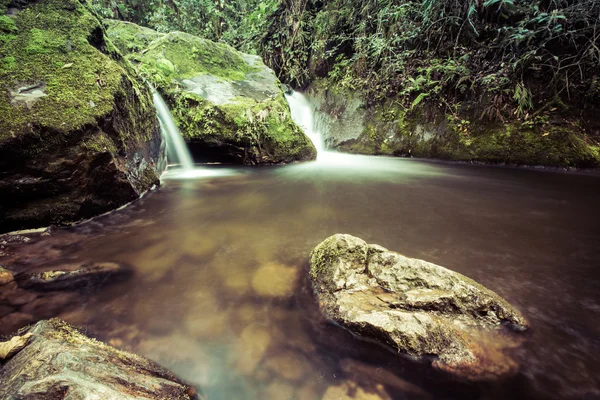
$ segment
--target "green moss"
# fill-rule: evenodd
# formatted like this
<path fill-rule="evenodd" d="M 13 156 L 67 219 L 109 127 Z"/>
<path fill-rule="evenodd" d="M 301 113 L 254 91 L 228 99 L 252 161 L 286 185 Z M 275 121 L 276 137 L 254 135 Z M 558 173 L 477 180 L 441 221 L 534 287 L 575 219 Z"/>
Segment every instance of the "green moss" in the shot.
<path fill-rule="evenodd" d="M 10 17 L 6 15 L 0 15 L 0 30 L 1 32 L 10 33 L 14 33 L 18 31 L 18 29 L 13 19 Z"/>
<path fill-rule="evenodd" d="M 158 75 L 163 77 L 172 75 L 173 78 L 182 79 L 205 74 L 209 74 L 230 81 L 237 81 L 245 79 L 246 74 L 255 70 L 245 62 L 238 52 L 229 46 L 221 43 L 217 43 L 180 32 L 172 32 L 153 41 L 143 55 L 136 56 L 133 60 L 141 63 L 140 70 L 147 78 L 154 79 Z M 164 66 L 167 61 L 174 66 L 174 71 L 165 70 Z"/>
<path fill-rule="evenodd" d="M 123 21 L 111 20 L 105 19 L 104 23 L 107 27 L 107 34 L 111 42 L 125 55 L 132 53 L 139 52 L 148 47 L 151 42 L 164 35 L 151 29 L 147 28 L 131 23 Z"/>
<path fill-rule="evenodd" d="M 0 53 L 3 57 L 0 66 L 0 113 L 3 117 L 0 121 L 0 140 L 30 131 L 30 126 L 70 133 L 87 124 L 95 124 L 98 119 L 114 110 L 116 98 L 136 102 L 132 109 L 123 111 L 134 114 L 136 108 L 153 106 L 144 102 L 144 96 L 140 95 L 137 84 L 130 79 L 126 70 L 109 55 L 101 52 L 90 43 L 90 37 L 102 29 L 98 20 L 80 3 L 74 0 L 43 0 L 20 11 L 15 17 L 16 24 L 20 27 L 19 34 L 9 41 L 0 42 Z M 10 93 L 31 85 L 40 85 L 45 88 L 45 97 L 30 105 L 11 103 Z M 122 129 L 120 135 L 146 135 L 149 129 L 141 129 L 138 133 Z M 138 91 L 135 99 L 123 90 Z"/>

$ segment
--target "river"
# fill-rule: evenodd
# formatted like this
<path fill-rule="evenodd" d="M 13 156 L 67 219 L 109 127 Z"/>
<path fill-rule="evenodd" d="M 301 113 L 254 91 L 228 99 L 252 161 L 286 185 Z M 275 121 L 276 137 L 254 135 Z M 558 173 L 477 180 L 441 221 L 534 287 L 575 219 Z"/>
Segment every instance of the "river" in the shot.
<path fill-rule="evenodd" d="M 162 188 L 121 210 L 34 240 L 19 248 L 15 258 L 23 269 L 29 264 L 93 261 L 115 261 L 135 269 L 134 278 L 92 293 L 57 309 L 44 307 L 32 312 L 37 319 L 57 315 L 112 345 L 150 357 L 197 386 L 211 399 L 318 400 L 331 385 L 350 384 L 358 394 L 386 392 L 391 399 L 424 398 L 412 385 L 416 385 L 436 398 L 504 399 L 509 398 L 599 398 L 600 392 L 600 227 L 598 215 L 599 175 L 504 168 L 406 159 L 329 154 L 316 162 L 284 166 L 245 168 L 206 167 L 207 175 L 188 179 L 166 178 Z M 523 345 L 513 352 L 521 367 L 518 376 L 495 384 L 478 385 L 443 381 L 372 344 L 361 341 L 320 319 L 306 275 L 308 255 L 314 246 L 333 233 L 348 233 L 412 257 L 423 259 L 465 274 L 500 294 L 522 312 L 532 325 Z M 406 387 L 390 378 L 390 373 L 407 381 Z"/>

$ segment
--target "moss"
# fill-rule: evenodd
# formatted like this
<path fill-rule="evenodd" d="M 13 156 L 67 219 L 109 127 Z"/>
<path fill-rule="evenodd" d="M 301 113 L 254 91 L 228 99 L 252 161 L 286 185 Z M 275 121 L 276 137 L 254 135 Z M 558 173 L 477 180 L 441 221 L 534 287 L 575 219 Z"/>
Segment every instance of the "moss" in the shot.
<path fill-rule="evenodd" d="M 110 45 L 103 42 L 102 25 L 82 4 L 74 0 L 43 0 L 20 11 L 14 18 L 20 31 L 11 41 L 0 42 L 0 55 L 2 59 L 0 66 L 0 114 L 4 116 L 0 122 L 0 140 L 31 131 L 31 126 L 67 133 L 75 131 L 86 125 L 95 124 L 98 119 L 114 110 L 117 100 L 134 103 L 131 108 L 123 111 L 133 116 L 139 108 L 148 113 L 152 106 L 147 95 L 142 95 L 137 85 L 128 75 L 126 61 L 115 62 L 114 55 L 102 53 Z M 40 85 L 45 88 L 45 97 L 30 105 L 11 103 L 10 92 L 32 85 Z M 121 128 L 117 134 L 121 136 L 122 146 L 127 146 L 129 135 L 141 139 L 148 139 L 148 121 L 134 121 L 139 130 Z M 124 93 L 127 89 L 133 93 Z"/>
<path fill-rule="evenodd" d="M 104 23 L 107 27 L 108 36 L 112 43 L 125 55 L 132 53 L 139 52 L 148 47 L 151 42 L 164 35 L 151 29 L 140 26 L 129 22 L 105 19 Z"/>
<path fill-rule="evenodd" d="M 172 32 L 153 41 L 142 55 L 136 56 L 134 60 L 141 63 L 140 70 L 146 77 L 154 80 L 157 74 L 163 77 L 182 79 L 205 74 L 209 74 L 230 81 L 244 80 L 247 73 L 251 72 L 255 69 L 248 65 L 237 51 L 225 44 L 214 42 L 180 32 Z M 174 66 L 174 71 L 164 67 L 167 62 Z"/>
<path fill-rule="evenodd" d="M 18 29 L 13 19 L 10 17 L 6 15 L 0 15 L 0 30 L 1 32 L 10 33 L 14 33 L 18 31 Z"/>

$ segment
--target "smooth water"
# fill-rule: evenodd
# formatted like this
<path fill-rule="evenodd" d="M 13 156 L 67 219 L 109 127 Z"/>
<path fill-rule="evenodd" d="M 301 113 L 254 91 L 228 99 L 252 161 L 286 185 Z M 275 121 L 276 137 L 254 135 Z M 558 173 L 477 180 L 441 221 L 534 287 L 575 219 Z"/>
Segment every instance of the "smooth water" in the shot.
<path fill-rule="evenodd" d="M 166 180 L 162 188 L 124 209 L 72 228 L 59 230 L 19 248 L 13 262 L 21 268 L 84 261 L 113 261 L 133 266 L 136 275 L 129 281 L 105 288 L 58 308 L 51 308 L 52 298 L 29 312 L 38 318 L 58 315 L 119 348 L 130 350 L 154 359 L 204 391 L 210 399 L 320 400 L 345 399 L 332 386 L 346 384 L 358 399 L 428 398 L 424 391 L 434 398 L 477 399 L 592 399 L 600 397 L 600 227 L 598 215 L 600 176 L 429 162 L 417 160 L 338 155 L 337 163 L 316 162 L 278 167 L 224 169 L 205 167 L 221 176 L 183 180 Z M 524 313 L 531 326 L 523 345 L 512 354 L 522 367 L 518 376 L 496 383 L 480 385 L 453 382 L 403 360 L 384 349 L 359 340 L 320 319 L 306 274 L 309 251 L 322 240 L 337 232 L 348 233 L 412 257 L 423 259 L 462 272 L 503 296 Z M 9 332 L 13 327 L 6 324 L 1 328 Z"/>
<path fill-rule="evenodd" d="M 156 109 L 162 132 L 167 144 L 167 155 L 174 163 L 179 164 L 186 173 L 194 169 L 194 163 L 190 153 L 178 127 L 177 126 L 167 105 L 158 92 L 152 88 L 153 100 Z"/>

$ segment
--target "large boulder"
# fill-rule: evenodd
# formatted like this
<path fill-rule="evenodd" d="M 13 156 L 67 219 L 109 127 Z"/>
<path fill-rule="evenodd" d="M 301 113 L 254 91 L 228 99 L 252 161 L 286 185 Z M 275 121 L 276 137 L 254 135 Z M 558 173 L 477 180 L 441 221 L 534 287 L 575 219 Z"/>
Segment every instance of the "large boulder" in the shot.
<path fill-rule="evenodd" d="M 93 399 L 119 400 L 132 399 L 199 399 L 196 390 L 184 383 L 171 373 L 149 360 L 133 354 L 118 350 L 84 335 L 73 327 L 59 320 L 54 319 L 39 322 L 31 328 L 22 331 L 9 342 L 14 349 L 8 349 L 0 354 L 9 357 L 0 369 L 0 398 L 5 399 Z"/>
<path fill-rule="evenodd" d="M 0 7 L 0 159 L 0 232 L 76 221 L 108 211 L 138 198 L 141 194 L 159 183 L 159 176 L 164 165 L 161 136 L 151 97 L 148 88 L 136 80 L 131 66 L 105 37 L 103 26 L 83 2 L 75 0 L 12 1 L 8 10 L 4 1 Z"/>
<path fill-rule="evenodd" d="M 322 311 L 328 319 L 367 339 L 372 339 L 412 358 L 422 361 L 432 361 L 434 367 L 468 379 L 487 380 L 515 372 L 516 364 L 504 353 L 505 349 L 516 345 L 519 341 L 516 333 L 527 329 L 527 323 L 521 314 L 498 295 L 465 276 L 434 264 L 406 257 L 377 245 L 370 245 L 358 238 L 349 235 L 337 234 L 326 239 L 312 251 L 310 261 L 310 275 Z"/>
<path fill-rule="evenodd" d="M 238 52 L 226 44 L 214 42 L 181 32 L 165 34 L 153 33 L 147 29 L 125 22 L 107 21 L 108 35 L 137 67 L 140 73 L 156 85 L 169 104 L 183 135 L 195 156 L 202 161 L 218 161 L 248 164 L 272 164 L 316 159 L 316 149 L 310 140 L 293 121 L 279 81 L 272 70 L 265 66 L 259 57 Z"/>

